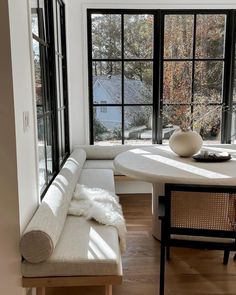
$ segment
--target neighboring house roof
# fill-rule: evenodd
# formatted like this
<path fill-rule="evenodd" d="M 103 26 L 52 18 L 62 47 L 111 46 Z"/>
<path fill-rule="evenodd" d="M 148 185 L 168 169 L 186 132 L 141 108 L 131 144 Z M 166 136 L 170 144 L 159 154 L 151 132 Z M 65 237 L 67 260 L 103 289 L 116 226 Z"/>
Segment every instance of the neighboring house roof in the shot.
<path fill-rule="evenodd" d="M 94 90 L 100 85 L 107 94 L 110 100 L 110 103 L 120 103 L 121 101 L 121 76 L 117 75 L 105 75 L 103 76 L 94 76 L 93 79 L 93 86 Z M 144 86 L 142 82 L 138 80 L 133 80 L 125 79 L 124 82 L 124 99 L 126 103 L 131 103 L 129 104 L 141 102 L 139 100 L 143 101 L 143 97 L 141 94 L 142 87 L 144 90 Z"/>

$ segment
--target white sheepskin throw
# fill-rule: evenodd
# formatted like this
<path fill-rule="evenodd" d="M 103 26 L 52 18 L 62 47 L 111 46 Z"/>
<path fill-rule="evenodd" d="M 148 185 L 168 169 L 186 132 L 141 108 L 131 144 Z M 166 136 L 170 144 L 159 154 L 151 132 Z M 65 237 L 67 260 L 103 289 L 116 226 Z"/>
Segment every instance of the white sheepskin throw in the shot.
<path fill-rule="evenodd" d="M 84 185 L 77 184 L 75 190 L 74 195 L 69 208 L 68 214 L 73 215 L 79 216 L 83 216 L 87 219 L 94 219 L 98 222 L 106 225 L 110 225 L 116 227 L 119 236 L 120 242 L 120 247 L 122 254 L 125 250 L 126 246 L 126 227 L 121 206 L 119 203 L 119 198 L 113 193 L 103 189 L 99 188 L 90 188 Z"/>

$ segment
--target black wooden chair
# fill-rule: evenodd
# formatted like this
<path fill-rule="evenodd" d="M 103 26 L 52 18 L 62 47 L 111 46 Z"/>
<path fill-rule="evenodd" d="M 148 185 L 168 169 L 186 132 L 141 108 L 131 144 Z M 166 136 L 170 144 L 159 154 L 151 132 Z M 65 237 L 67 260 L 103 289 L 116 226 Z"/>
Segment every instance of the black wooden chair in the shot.
<path fill-rule="evenodd" d="M 224 256 L 223 263 L 227 265 L 230 251 L 236 250 L 236 196 L 236 187 L 228 186 L 204 185 L 174 184 L 165 184 L 165 196 L 159 196 L 159 217 L 161 220 L 161 241 L 160 264 L 160 295 L 164 295 L 165 259 L 170 259 L 170 247 L 183 247 L 205 249 L 224 250 Z"/>

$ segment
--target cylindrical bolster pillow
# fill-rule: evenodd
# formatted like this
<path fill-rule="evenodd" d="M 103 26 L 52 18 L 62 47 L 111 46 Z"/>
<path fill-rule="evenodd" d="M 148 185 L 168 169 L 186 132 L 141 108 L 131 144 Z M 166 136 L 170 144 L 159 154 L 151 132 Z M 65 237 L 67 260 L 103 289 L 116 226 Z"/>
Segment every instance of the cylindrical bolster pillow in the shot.
<path fill-rule="evenodd" d="M 28 261 L 34 263 L 42 262 L 43 261 L 49 257 L 50 257 L 54 249 L 53 244 L 53 242 L 50 236 L 46 233 L 42 231 L 38 230 L 27 232 L 23 237 L 20 242 L 20 247 L 22 256 Z"/>
<path fill-rule="evenodd" d="M 68 209 L 76 183 L 77 183 L 80 176 L 81 170 L 86 159 L 86 155 L 85 151 L 81 149 L 77 149 L 72 153 L 59 173 L 50 186 L 42 202 L 24 232 L 20 242 L 20 251 L 22 255 L 28 262 L 35 263 L 43 262 L 50 257 L 58 241 L 63 229 Z"/>

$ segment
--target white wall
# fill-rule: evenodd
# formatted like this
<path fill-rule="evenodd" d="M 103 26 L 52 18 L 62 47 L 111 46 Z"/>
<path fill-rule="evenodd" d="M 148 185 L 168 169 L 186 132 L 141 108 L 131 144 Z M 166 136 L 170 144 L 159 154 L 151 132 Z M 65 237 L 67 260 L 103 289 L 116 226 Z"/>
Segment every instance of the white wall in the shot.
<path fill-rule="evenodd" d="M 66 11 L 67 21 L 67 41 L 68 63 L 69 96 L 70 102 L 70 116 L 71 142 L 72 146 L 80 144 L 85 144 L 89 143 L 89 132 L 88 128 L 89 122 L 88 97 L 88 88 L 87 79 L 88 75 L 87 70 L 88 66 L 87 66 L 86 13 L 86 8 L 132 8 L 163 9 L 167 8 L 172 9 L 196 8 L 203 9 L 229 9 L 236 8 L 236 0 L 228 0 L 224 1 L 220 0 L 164 0 L 160 1 L 156 0 L 150 0 L 146 1 L 140 0 L 76 0 L 65 0 L 67 7 Z"/>
<path fill-rule="evenodd" d="M 81 1 L 71 0 L 65 0 L 66 8 L 66 23 L 67 45 L 67 52 L 68 74 L 69 104 L 70 126 L 70 135 L 71 145 L 89 143 L 86 140 L 86 131 L 85 118 L 86 114 L 84 113 L 87 109 L 86 104 L 87 102 L 84 98 L 84 94 L 87 90 L 82 88 L 84 88 L 84 84 L 83 81 L 87 78 L 84 74 L 83 65 L 83 59 L 87 57 L 83 52 L 83 27 L 82 16 Z"/>
<path fill-rule="evenodd" d="M 0 110 L 0 136 L 1 140 L 0 149 L 0 160 L 1 164 L 0 177 L 0 234 L 1 238 L 0 249 L 0 293 L 10 295 L 20 295 L 27 293 L 21 286 L 21 272 L 20 268 L 21 260 L 21 256 L 19 252 L 19 242 L 21 233 L 32 216 L 38 204 L 35 144 L 34 108 L 32 86 L 30 37 L 29 30 L 28 0 L 0 0 L 0 7 L 1 48 L 0 61 L 0 95 L 1 99 Z M 29 112 L 29 127 L 25 132 L 23 129 L 23 112 Z"/>
<path fill-rule="evenodd" d="M 17 164 L 18 186 L 20 213 L 20 227 L 22 232 L 32 216 L 38 204 L 38 200 L 36 166 L 35 138 L 34 111 L 31 65 L 31 36 L 29 30 L 28 0 L 9 0 L 10 31 L 11 39 L 11 47 L 13 74 L 14 99 L 15 109 L 16 143 L 17 141 Z M 25 132 L 23 129 L 23 112 L 29 112 L 29 127 Z"/>
<path fill-rule="evenodd" d="M 18 248 L 20 234 L 19 217 L 18 194 L 17 166 L 16 155 L 16 144 L 14 112 L 14 104 L 13 87 L 11 63 L 10 41 L 9 28 L 8 5 L 7 0 L 0 0 L 0 30 L 1 34 L 0 75 L 0 141 L 0 161 L 1 165 L 0 174 L 0 234 L 1 238 L 0 247 L 0 294 L 17 295 L 21 295 L 24 293 L 21 287 L 20 265 L 21 259 Z"/>

